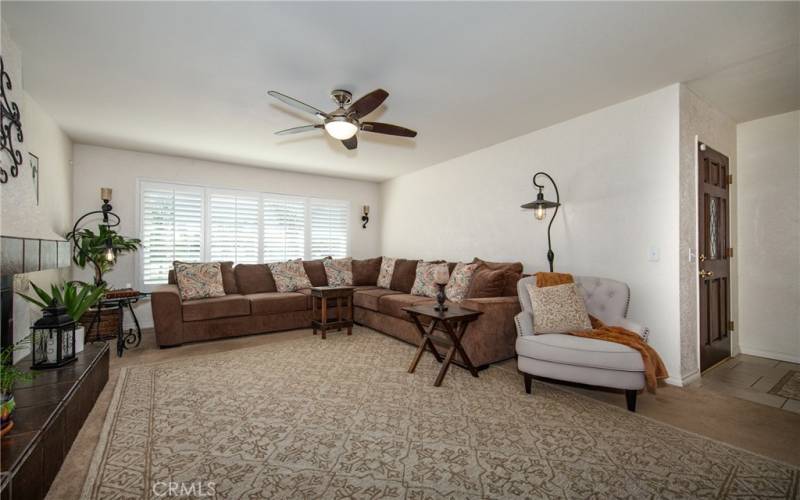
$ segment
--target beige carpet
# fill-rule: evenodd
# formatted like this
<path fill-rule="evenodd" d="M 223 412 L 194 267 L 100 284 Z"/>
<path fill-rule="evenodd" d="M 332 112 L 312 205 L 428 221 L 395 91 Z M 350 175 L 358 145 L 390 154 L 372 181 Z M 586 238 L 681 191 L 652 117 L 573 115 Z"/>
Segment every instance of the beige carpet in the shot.
<path fill-rule="evenodd" d="M 413 353 L 412 347 L 363 328 L 356 328 L 352 337 L 332 336 L 326 341 L 312 338 L 122 370 L 85 486 L 83 498 L 154 498 L 153 488 L 173 481 L 188 485 L 212 482 L 217 498 L 360 497 L 364 498 L 577 497 L 753 497 L 798 498 L 799 470 L 539 382 L 534 396 L 525 395 L 519 374 L 493 366 L 475 379 L 462 369 L 452 369 L 441 388 L 431 387 L 438 365 L 427 355 L 414 375 L 404 372 Z"/>
<path fill-rule="evenodd" d="M 800 401 L 800 371 L 791 370 L 768 392 L 779 396 Z"/>

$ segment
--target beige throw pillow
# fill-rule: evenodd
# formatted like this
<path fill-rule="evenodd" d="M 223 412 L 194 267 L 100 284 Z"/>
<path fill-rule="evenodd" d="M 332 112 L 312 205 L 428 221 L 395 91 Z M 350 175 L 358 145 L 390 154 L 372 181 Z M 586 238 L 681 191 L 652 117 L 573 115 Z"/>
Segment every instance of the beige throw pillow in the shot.
<path fill-rule="evenodd" d="M 349 257 L 338 259 L 328 258 L 323 259 L 323 264 L 329 286 L 335 287 L 346 286 L 353 286 L 352 258 Z"/>
<path fill-rule="evenodd" d="M 532 305 L 535 334 L 564 333 L 591 329 L 591 323 L 583 299 L 574 283 L 544 287 L 527 286 Z"/>
<path fill-rule="evenodd" d="M 454 302 L 459 303 L 463 301 L 466 297 L 471 285 L 473 276 L 476 270 L 481 264 L 479 263 L 473 263 L 467 264 L 458 262 L 450 276 L 448 283 L 445 288 L 445 294 L 448 299 Z"/>
<path fill-rule="evenodd" d="M 379 274 L 377 281 L 377 286 L 381 288 L 390 289 L 391 287 L 392 276 L 393 276 L 396 258 L 382 257 L 382 259 Z"/>
<path fill-rule="evenodd" d="M 444 278 L 447 278 L 449 273 L 447 262 L 420 262 L 417 264 L 415 280 L 411 290 L 411 295 L 431 297 L 435 297 L 438 290 L 435 279 L 438 273 L 444 274 Z"/>
<path fill-rule="evenodd" d="M 182 301 L 186 301 L 205 298 L 220 297 L 225 295 L 220 262 L 204 263 L 190 263 L 175 261 L 173 265 L 175 272 L 176 280 Z"/>
<path fill-rule="evenodd" d="M 311 288 L 312 285 L 301 260 L 297 259 L 286 262 L 270 263 L 268 265 L 274 279 L 276 286 L 278 292 L 293 292 L 299 289 Z"/>

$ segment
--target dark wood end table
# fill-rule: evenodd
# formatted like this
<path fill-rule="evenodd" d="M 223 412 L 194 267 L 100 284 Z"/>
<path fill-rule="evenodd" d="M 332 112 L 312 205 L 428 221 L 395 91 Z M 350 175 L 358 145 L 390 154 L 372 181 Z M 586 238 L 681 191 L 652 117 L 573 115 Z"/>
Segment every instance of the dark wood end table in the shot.
<path fill-rule="evenodd" d="M 469 370 L 473 377 L 478 377 L 478 372 L 461 345 L 462 340 L 470 323 L 479 317 L 483 312 L 463 308 L 456 305 L 449 305 L 448 310 L 442 312 L 435 310 L 433 303 L 402 308 L 409 315 L 422 336 L 422 340 L 408 369 L 408 373 L 414 373 L 420 359 L 425 350 L 429 349 L 437 361 L 443 363 L 433 385 L 439 388 L 456 353 L 460 356 L 465 368 Z M 444 327 L 444 331 L 449 339 L 449 343 L 434 337 L 435 328 L 440 324 Z M 443 359 L 436 347 L 436 342 L 449 349 Z M 420 316 L 430 319 L 430 323 L 426 328 L 420 320 Z"/>
<path fill-rule="evenodd" d="M 150 294 L 145 292 L 140 292 L 135 295 L 128 295 L 116 297 L 104 298 L 100 299 L 97 305 L 97 311 L 86 330 L 86 336 L 88 337 L 92 327 L 97 324 L 98 338 L 100 337 L 100 321 L 102 310 L 116 310 L 118 314 L 117 336 L 116 348 L 117 356 L 121 357 L 125 349 L 139 346 L 141 342 L 142 336 L 141 328 L 132 305 L 136 303 Z M 134 322 L 135 327 L 125 331 L 123 327 L 124 311 L 127 307 Z"/>
<path fill-rule="evenodd" d="M 320 329 L 322 339 L 326 339 L 326 331 L 334 328 L 340 331 L 343 327 L 347 329 L 347 335 L 352 335 L 353 319 L 353 287 L 329 287 L 315 287 L 311 288 L 312 306 L 312 327 L 314 336 Z M 336 299 L 336 321 L 330 321 L 328 315 L 328 301 Z M 343 305 L 346 309 L 346 313 L 343 315 Z"/>

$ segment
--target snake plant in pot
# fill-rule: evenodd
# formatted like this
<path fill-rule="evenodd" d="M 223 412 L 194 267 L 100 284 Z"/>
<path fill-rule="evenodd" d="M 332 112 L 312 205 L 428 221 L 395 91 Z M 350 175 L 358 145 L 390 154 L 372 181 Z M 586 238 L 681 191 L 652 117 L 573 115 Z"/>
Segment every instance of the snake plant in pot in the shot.
<path fill-rule="evenodd" d="M 53 284 L 49 293 L 31 282 L 31 286 L 36 294 L 36 298 L 17 292 L 20 297 L 43 309 L 53 305 L 59 305 L 64 307 L 67 313 L 76 323 L 80 323 L 83 315 L 91 307 L 98 303 L 106 291 L 105 287 L 70 281 L 59 285 Z M 79 325 L 76 329 L 76 353 L 83 350 L 85 331 L 85 325 Z"/>

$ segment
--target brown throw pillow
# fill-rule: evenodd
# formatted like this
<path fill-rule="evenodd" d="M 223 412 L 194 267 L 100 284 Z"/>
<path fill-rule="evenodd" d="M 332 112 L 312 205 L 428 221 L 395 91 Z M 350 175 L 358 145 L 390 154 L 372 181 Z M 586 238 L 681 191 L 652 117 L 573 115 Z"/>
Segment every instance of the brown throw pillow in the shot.
<path fill-rule="evenodd" d="M 567 333 L 592 329 L 591 323 L 585 306 L 585 302 L 574 283 L 542 287 L 537 287 L 530 285 L 526 285 L 532 304 L 534 327 L 534 334 Z"/>
<path fill-rule="evenodd" d="M 382 259 L 381 257 L 359 260 L 352 260 L 353 284 L 356 285 L 376 285 L 380 271 Z"/>
<path fill-rule="evenodd" d="M 319 259 L 315 260 L 310 260 L 302 262 L 306 274 L 314 287 L 323 286 L 328 286 L 328 281 L 323 262 L 323 259 Z"/>
<path fill-rule="evenodd" d="M 274 280 L 270 271 L 266 264 L 238 264 L 233 269 L 236 281 L 238 292 L 245 295 L 259 293 L 276 292 L 277 290 Z"/>
<path fill-rule="evenodd" d="M 221 297 L 225 295 L 225 291 L 223 285 L 221 266 L 219 262 L 204 263 L 188 263 L 176 261 L 173 264 L 181 300 L 186 301 L 205 298 Z"/>
<path fill-rule="evenodd" d="M 395 263 L 391 284 L 391 290 L 400 291 L 404 293 L 410 293 L 416 278 L 416 269 L 419 261 L 415 260 L 397 259 Z"/>
<path fill-rule="evenodd" d="M 510 262 L 506 263 L 500 262 L 489 262 L 476 257 L 472 262 L 479 262 L 493 270 L 503 270 L 505 277 L 504 289 L 500 296 L 517 296 L 517 283 L 522 276 L 523 266 L 520 262 Z"/>
<path fill-rule="evenodd" d="M 494 270 L 481 265 L 475 271 L 472 277 L 469 291 L 466 298 L 477 298 L 500 297 L 504 291 L 506 279 L 504 270 Z"/>
<path fill-rule="evenodd" d="M 238 294 L 238 289 L 237 284 L 233 268 L 233 262 L 228 261 L 226 262 L 221 262 L 221 269 L 223 282 L 223 286 L 226 294 Z"/>

